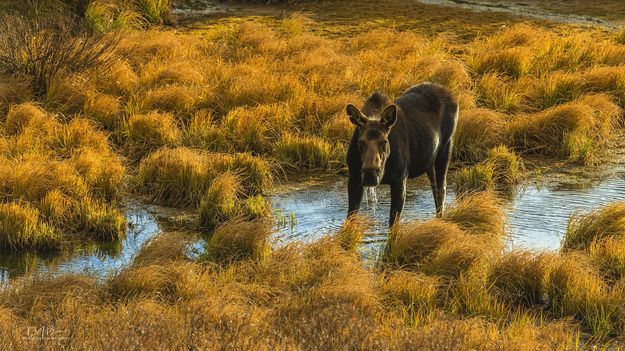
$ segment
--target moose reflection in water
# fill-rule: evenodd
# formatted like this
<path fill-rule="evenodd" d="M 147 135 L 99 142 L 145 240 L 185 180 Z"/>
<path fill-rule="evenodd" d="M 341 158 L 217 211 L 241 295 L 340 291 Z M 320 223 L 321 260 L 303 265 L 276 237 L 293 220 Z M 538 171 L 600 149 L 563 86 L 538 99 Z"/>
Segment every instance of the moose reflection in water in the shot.
<path fill-rule="evenodd" d="M 452 93 L 445 87 L 431 83 L 422 83 L 407 90 L 394 103 L 386 96 L 376 92 L 367 99 L 361 111 L 350 103 L 346 108 L 350 121 L 357 127 L 352 136 L 347 153 L 347 162 L 349 170 L 348 193 L 349 203 L 348 216 L 357 212 L 362 202 L 364 187 L 374 187 L 380 184 L 390 184 L 391 196 L 389 223 L 390 227 L 398 221 L 404 205 L 406 193 L 406 180 L 426 173 L 430 182 L 435 203 L 437 217 L 443 215 L 446 192 L 446 178 L 453 145 L 453 139 L 458 117 L 458 104 Z"/>

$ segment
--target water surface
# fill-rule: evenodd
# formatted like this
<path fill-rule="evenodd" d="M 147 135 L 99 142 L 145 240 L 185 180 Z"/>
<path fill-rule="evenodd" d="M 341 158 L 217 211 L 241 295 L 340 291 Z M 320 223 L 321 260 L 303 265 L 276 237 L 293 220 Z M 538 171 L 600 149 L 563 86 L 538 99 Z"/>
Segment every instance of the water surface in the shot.
<path fill-rule="evenodd" d="M 563 188 L 559 187 L 538 187 L 528 184 L 520 187 L 512 199 L 508 200 L 507 208 L 509 240 L 510 247 L 540 250 L 557 250 L 559 246 L 571 215 L 577 212 L 586 212 L 611 202 L 625 199 L 625 178 L 620 175 L 614 175 L 610 178 L 584 187 Z M 272 197 L 273 208 L 277 210 L 281 221 L 276 237 L 279 242 L 286 242 L 294 240 L 309 242 L 336 231 L 344 221 L 348 204 L 346 179 L 323 181 L 304 188 L 278 193 Z M 360 212 L 376 220 L 376 224 L 365 238 L 365 244 L 371 248 L 378 249 L 386 239 L 390 199 L 390 192 L 388 186 L 379 186 L 377 190 L 378 204 L 365 198 Z M 433 197 L 429 186 L 409 184 L 406 201 L 401 221 L 426 220 L 435 216 Z M 449 187 L 446 203 L 448 207 L 454 200 L 455 193 Z"/>

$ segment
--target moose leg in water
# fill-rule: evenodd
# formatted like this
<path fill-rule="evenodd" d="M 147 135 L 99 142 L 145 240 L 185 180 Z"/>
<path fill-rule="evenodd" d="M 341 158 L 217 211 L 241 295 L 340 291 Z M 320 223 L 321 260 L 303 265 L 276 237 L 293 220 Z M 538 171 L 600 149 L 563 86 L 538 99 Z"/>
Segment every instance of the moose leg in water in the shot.
<path fill-rule="evenodd" d="M 357 212 L 360 208 L 362 201 L 363 196 L 364 188 L 359 177 L 354 177 L 350 176 L 348 182 L 348 205 L 349 207 L 348 212 L 348 216 L 349 216 Z"/>
<path fill-rule="evenodd" d="M 436 211 L 437 217 L 441 217 L 445 207 L 446 189 L 446 178 L 448 170 L 449 161 L 450 161 L 453 142 L 452 140 L 449 140 L 442 148 L 437 157 L 435 162 L 435 166 L 436 184 L 437 190 L 435 194 L 436 201 Z"/>
<path fill-rule="evenodd" d="M 439 209 L 439 200 L 436 173 L 434 165 L 427 170 L 426 171 L 427 176 L 430 183 L 433 196 L 435 203 L 435 209 Z"/>
<path fill-rule="evenodd" d="M 399 221 L 402 210 L 404 205 L 406 192 L 406 178 L 404 178 L 395 182 L 391 184 L 391 201 L 390 210 L 389 225 L 392 226 Z"/>

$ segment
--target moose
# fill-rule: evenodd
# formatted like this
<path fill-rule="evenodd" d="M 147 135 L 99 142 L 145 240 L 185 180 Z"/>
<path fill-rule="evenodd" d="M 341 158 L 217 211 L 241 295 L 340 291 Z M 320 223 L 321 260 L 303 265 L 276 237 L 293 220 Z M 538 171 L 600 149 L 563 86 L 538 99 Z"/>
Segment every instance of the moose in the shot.
<path fill-rule="evenodd" d="M 351 139 L 347 153 L 347 161 L 349 172 L 348 187 L 349 217 L 358 211 L 362 202 L 364 187 L 374 187 L 380 184 L 389 184 L 391 191 L 391 199 L 389 223 L 391 227 L 399 220 L 405 201 L 407 179 L 417 177 L 426 172 L 433 192 L 437 218 L 443 215 L 446 192 L 446 179 L 453 146 L 453 138 L 457 123 L 459 110 L 457 101 L 451 91 L 440 85 L 426 82 L 411 87 L 393 102 L 385 95 L 375 92 L 366 100 L 361 111 L 351 103 L 345 107 L 350 120 L 356 127 Z"/>

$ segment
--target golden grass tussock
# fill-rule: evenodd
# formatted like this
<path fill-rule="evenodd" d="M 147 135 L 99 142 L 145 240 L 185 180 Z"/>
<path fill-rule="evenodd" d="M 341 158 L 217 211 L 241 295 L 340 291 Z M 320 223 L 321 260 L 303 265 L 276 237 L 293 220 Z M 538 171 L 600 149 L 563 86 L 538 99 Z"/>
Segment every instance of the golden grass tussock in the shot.
<path fill-rule="evenodd" d="M 160 86 L 168 84 L 197 85 L 204 83 L 204 76 L 200 68 L 204 63 L 193 60 L 187 60 L 171 62 L 156 59 L 147 63 L 142 69 L 141 85 L 146 86 Z"/>
<path fill-rule="evenodd" d="M 602 239 L 592 241 L 588 248 L 588 253 L 591 258 L 593 265 L 595 265 L 606 279 L 607 281 L 614 282 L 625 277 L 625 239 L 622 237 L 609 236 Z"/>
<path fill-rule="evenodd" d="M 597 270 L 592 266 L 588 257 L 577 253 L 565 255 L 554 263 L 549 276 L 547 293 L 553 313 L 564 316 L 573 316 L 582 321 L 583 325 L 599 338 L 605 337 L 615 332 L 620 323 L 616 312 L 618 307 L 608 294 L 608 288 Z"/>
<path fill-rule="evenodd" d="M 46 109 L 52 110 L 67 116 L 78 113 L 83 109 L 85 101 L 87 97 L 87 91 L 91 89 L 85 89 L 85 85 L 87 84 L 85 77 L 77 76 L 61 76 L 55 77 L 48 83 L 47 93 L 45 97 L 45 103 Z"/>
<path fill-rule="evenodd" d="M 5 77 L 0 77 L 0 112 L 2 115 L 6 114 L 11 106 L 24 103 L 33 99 L 31 90 L 28 84 L 22 80 Z"/>
<path fill-rule="evenodd" d="M 199 210 L 199 217 L 200 225 L 207 228 L 213 228 L 219 224 L 233 218 L 239 214 L 239 196 L 241 192 L 240 178 L 234 174 L 226 172 L 216 177 L 209 186 L 207 191 L 200 203 Z"/>
<path fill-rule="evenodd" d="M 497 50 L 519 47 L 526 47 L 531 46 L 544 37 L 546 33 L 535 27 L 525 24 L 517 24 L 513 26 L 505 29 L 486 39 L 484 45 Z"/>
<path fill-rule="evenodd" d="M 266 259 L 270 252 L 268 244 L 268 239 L 271 233 L 271 227 L 268 223 L 261 221 L 241 222 L 233 222 L 222 225 L 215 230 L 206 244 L 206 259 L 218 262 L 226 263 L 234 261 L 247 259 L 262 260 Z"/>
<path fill-rule="evenodd" d="M 188 86 L 172 85 L 168 85 L 149 90 L 140 101 L 141 107 L 144 110 L 157 110 L 175 113 L 187 113 L 192 110 L 198 101 L 198 94 L 197 89 Z"/>
<path fill-rule="evenodd" d="M 176 121 L 173 115 L 169 113 L 150 112 L 152 113 L 141 115 L 134 115 L 129 118 L 127 123 L 128 143 L 131 154 L 139 156 L 165 146 L 175 146 L 180 140 L 181 134 Z"/>
<path fill-rule="evenodd" d="M 239 107 L 232 110 L 224 117 L 221 123 L 223 127 L 228 133 L 237 146 L 237 149 L 241 151 L 260 152 L 268 152 L 279 137 L 280 133 L 291 127 L 294 115 L 289 106 L 285 104 L 269 104 L 250 108 Z"/>
<path fill-rule="evenodd" d="M 523 48 L 509 48 L 487 52 L 482 52 L 476 53 L 476 57 L 470 62 L 470 66 L 477 74 L 494 73 L 498 73 L 513 78 L 519 78 L 525 76 L 531 71 L 532 59 L 531 53 Z"/>
<path fill-rule="evenodd" d="M 348 251 L 357 251 L 367 231 L 370 227 L 372 223 L 369 219 L 363 216 L 354 215 L 348 218 L 337 232 L 334 237 L 338 242 L 342 248 Z"/>
<path fill-rule="evenodd" d="M 63 157 L 70 157 L 75 154 L 89 150 L 105 155 L 111 154 L 111 150 L 108 139 L 108 135 L 104 132 L 97 129 L 96 125 L 92 121 L 82 118 L 73 118 L 70 123 L 64 125 L 60 128 L 52 141 L 50 146 L 54 152 Z"/>
<path fill-rule="evenodd" d="M 147 157 L 141 162 L 136 179 L 141 192 L 148 194 L 156 201 L 172 205 L 197 206 L 213 180 L 221 173 L 229 171 L 242 175 L 241 182 L 243 192 L 248 195 L 256 195 L 271 188 L 272 182 L 271 166 L 263 159 L 247 154 L 228 154 L 208 153 L 187 148 L 160 149 Z"/>
<path fill-rule="evenodd" d="M 453 203 L 445 213 L 442 219 L 455 224 L 470 234 L 491 236 L 495 238 L 501 238 L 504 234 L 506 217 L 500 200 L 492 193 L 482 193 L 470 195 L 462 198 Z"/>
<path fill-rule="evenodd" d="M 127 60 L 119 59 L 110 65 L 110 69 L 104 72 L 100 72 L 95 78 L 96 80 L 95 84 L 103 93 L 128 97 L 139 87 L 139 77 L 133 68 Z"/>
<path fill-rule="evenodd" d="M 125 168 L 123 164 L 116 155 L 111 155 L 103 154 L 90 150 L 86 150 L 76 154 L 71 158 L 70 163 L 84 179 L 92 195 L 95 195 L 107 201 L 119 200 L 124 192 L 125 186 Z"/>
<path fill-rule="evenodd" d="M 437 275 L 455 277 L 483 263 L 489 255 L 496 254 L 501 246 L 499 240 L 468 234 L 455 224 L 436 219 L 421 223 L 412 223 L 400 226 L 396 228 L 389 239 L 387 251 L 387 258 L 390 263 L 400 266 L 415 268 L 419 269 L 431 275 Z"/>
<path fill-rule="evenodd" d="M 393 232 L 389 238 L 387 253 L 390 262 L 394 262 L 400 265 L 415 265 L 420 263 L 437 249 L 442 246 L 447 242 L 458 241 L 465 237 L 465 234 L 460 227 L 452 223 L 439 220 L 433 220 L 423 223 L 412 223 L 400 226 Z"/>
<path fill-rule="evenodd" d="M 16 200 L 20 199 L 31 202 L 38 202 L 45 197 L 47 193 L 54 190 L 58 190 L 63 193 L 74 198 L 84 197 L 88 192 L 88 188 L 83 178 L 79 175 L 77 171 L 66 162 L 53 162 L 43 159 L 35 159 L 31 160 L 25 159 L 26 160 L 5 161 L 0 169 L 2 176 L 0 179 L 0 188 L 5 199 L 12 199 Z"/>
<path fill-rule="evenodd" d="M 456 194 L 460 197 L 480 192 L 491 191 L 495 191 L 495 170 L 493 164 L 484 162 L 471 166 L 465 167 L 456 172 L 454 176 L 454 185 Z"/>
<path fill-rule="evenodd" d="M 500 145 L 489 150 L 487 158 L 483 162 L 490 164 L 493 169 L 493 177 L 496 187 L 500 190 L 504 190 L 518 183 L 523 178 L 523 174 L 525 169 L 523 161 L 521 157 L 503 145 Z"/>
<path fill-rule="evenodd" d="M 193 115 L 184 134 L 184 145 L 215 152 L 226 152 L 232 150 L 233 147 L 224 128 L 220 128 L 214 121 L 213 117 L 208 111 L 200 110 Z"/>
<path fill-rule="evenodd" d="M 474 163 L 481 161 L 486 157 L 490 149 L 500 144 L 503 140 L 504 133 L 506 129 L 506 119 L 502 114 L 491 110 L 478 108 L 460 112 L 457 128 L 454 137 L 454 142 L 453 155 L 454 159 L 465 162 Z"/>
<path fill-rule="evenodd" d="M 488 282 L 493 288 L 494 293 L 502 300 L 514 306 L 534 307 L 543 305 L 547 296 L 548 280 L 551 268 L 555 259 L 555 255 L 547 253 L 536 253 L 528 251 L 521 251 L 514 250 L 504 254 L 495 261 L 491 266 L 488 272 Z"/>
<path fill-rule="evenodd" d="M 88 95 L 85 104 L 83 111 L 86 117 L 95 121 L 105 129 L 111 131 L 118 129 L 122 125 L 124 113 L 124 107 L 119 97 L 109 95 L 96 93 Z"/>
<path fill-rule="evenodd" d="M 476 86 L 477 100 L 478 105 L 487 108 L 499 111 L 512 112 L 519 111 L 522 107 L 523 97 L 522 92 L 517 91 L 524 86 L 520 83 L 503 77 L 495 73 L 488 73 L 481 76 L 477 82 Z"/>
<path fill-rule="evenodd" d="M 511 122 L 508 132 L 513 146 L 528 153 L 535 153 L 565 158 L 586 163 L 593 163 L 600 155 L 605 143 L 611 139 L 618 125 L 619 109 L 613 102 L 602 96 L 590 95 L 582 99 L 569 103 L 560 105 L 544 111 L 517 117 Z M 602 104 L 594 103 L 598 98 Z"/>
<path fill-rule="evenodd" d="M 179 287 L 184 284 L 190 275 L 194 274 L 193 270 L 189 269 L 189 264 L 185 263 L 175 262 L 167 265 L 162 265 L 158 264 L 131 266 L 112 278 L 108 283 L 109 292 L 113 296 L 119 298 L 138 298 L 157 297 L 164 299 L 177 295 Z"/>
<path fill-rule="evenodd" d="M 304 170 L 331 170 L 336 169 L 342 166 L 344 162 L 343 160 L 344 148 L 318 137 L 310 136 L 299 136 L 291 134 L 284 134 L 276 143 L 273 155 L 281 166 L 285 169 L 291 171 Z"/>
<path fill-rule="evenodd" d="M 10 135 L 18 134 L 31 123 L 35 124 L 44 123 L 45 118 L 50 118 L 42 108 L 32 103 L 22 103 L 24 104 L 17 105 L 10 108 L 5 120 L 4 127 L 5 132 Z"/>
<path fill-rule="evenodd" d="M 410 272 L 401 270 L 395 270 L 384 273 L 381 284 L 382 294 L 382 300 L 387 304 L 392 306 L 397 305 L 405 309 L 413 320 L 417 323 L 421 321 L 430 321 L 437 306 L 438 291 L 441 284 L 440 280 L 435 277 L 431 277 L 421 273 Z"/>
<path fill-rule="evenodd" d="M 573 250 L 588 249 L 592 243 L 607 238 L 612 238 L 619 239 L 625 237 L 625 203 L 616 202 L 605 206 L 589 213 L 573 215 L 570 219 L 562 245 L 562 250 Z"/>
<path fill-rule="evenodd" d="M 38 210 L 27 204 L 14 203 L 0 203 L 0 245 L 5 249 L 13 250 L 32 249 L 54 250 L 59 248 L 61 243 L 61 237 L 59 233 L 46 224 L 41 222 Z"/>

